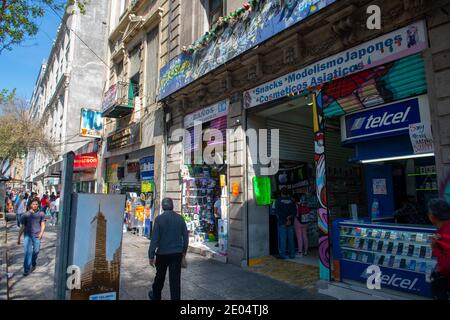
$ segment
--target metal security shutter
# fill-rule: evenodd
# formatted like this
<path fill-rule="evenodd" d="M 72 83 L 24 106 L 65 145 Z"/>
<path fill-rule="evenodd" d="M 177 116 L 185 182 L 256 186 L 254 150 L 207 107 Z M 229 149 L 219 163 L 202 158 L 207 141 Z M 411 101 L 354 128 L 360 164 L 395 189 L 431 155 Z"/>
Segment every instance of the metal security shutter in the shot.
<path fill-rule="evenodd" d="M 329 164 L 338 162 L 339 163 L 347 163 L 354 155 L 354 148 L 343 147 L 342 145 L 340 132 L 332 131 L 325 131 L 325 151 L 327 163 Z"/>
<path fill-rule="evenodd" d="M 340 116 L 353 112 L 395 101 L 426 93 L 427 89 L 424 60 L 420 54 L 415 54 L 390 63 L 360 72 L 341 79 L 335 80 L 324 85 L 320 95 L 324 109 L 324 115 L 328 118 Z"/>
<path fill-rule="evenodd" d="M 314 137 L 312 128 L 269 119 L 267 119 L 267 129 L 280 129 L 280 150 L 279 152 L 280 160 L 286 160 L 304 162 L 314 162 Z M 269 147 L 268 145 L 269 154 L 271 154 L 270 145 L 270 130 L 269 133 Z"/>
<path fill-rule="evenodd" d="M 314 162 L 314 136 L 312 128 L 307 127 L 274 120 L 268 119 L 267 126 L 268 129 L 280 129 L 280 159 L 283 160 L 299 161 L 304 162 Z M 346 163 L 354 156 L 354 150 L 351 148 L 343 147 L 342 145 L 340 132 L 336 131 L 327 131 L 325 134 L 326 152 L 327 160 L 335 162 L 342 162 Z M 269 144 L 268 149 L 270 155 L 270 130 L 269 133 Z"/>

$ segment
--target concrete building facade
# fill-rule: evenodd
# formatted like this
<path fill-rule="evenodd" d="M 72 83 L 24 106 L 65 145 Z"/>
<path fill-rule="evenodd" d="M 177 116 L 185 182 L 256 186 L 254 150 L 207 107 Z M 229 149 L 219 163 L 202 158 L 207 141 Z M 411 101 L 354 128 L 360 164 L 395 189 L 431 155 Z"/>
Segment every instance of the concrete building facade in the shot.
<path fill-rule="evenodd" d="M 63 155 L 70 151 L 75 151 L 93 139 L 80 137 L 80 125 L 81 109 L 85 108 L 100 111 L 102 102 L 103 82 L 107 69 L 104 60 L 106 55 L 107 31 L 106 23 L 109 7 L 109 2 L 97 1 L 90 4 L 85 14 L 78 12 L 65 13 L 57 33 L 55 41 L 47 61 L 42 64 L 31 99 L 30 116 L 37 125 L 42 126 L 50 139 L 54 142 L 56 154 L 52 160 L 48 155 L 29 153 L 26 162 L 26 181 L 34 184 L 33 189 L 40 193 L 47 191 L 59 192 L 61 164 Z"/>

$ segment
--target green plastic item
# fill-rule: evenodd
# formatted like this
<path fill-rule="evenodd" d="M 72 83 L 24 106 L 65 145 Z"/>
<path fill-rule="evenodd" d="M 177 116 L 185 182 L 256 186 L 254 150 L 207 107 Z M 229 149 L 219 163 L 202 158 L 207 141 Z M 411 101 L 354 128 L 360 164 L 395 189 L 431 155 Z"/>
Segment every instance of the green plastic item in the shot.
<path fill-rule="evenodd" d="M 271 203 L 271 187 L 270 178 L 268 177 L 254 177 L 253 180 L 253 186 L 255 194 L 256 201 L 258 205 L 270 205 Z"/>

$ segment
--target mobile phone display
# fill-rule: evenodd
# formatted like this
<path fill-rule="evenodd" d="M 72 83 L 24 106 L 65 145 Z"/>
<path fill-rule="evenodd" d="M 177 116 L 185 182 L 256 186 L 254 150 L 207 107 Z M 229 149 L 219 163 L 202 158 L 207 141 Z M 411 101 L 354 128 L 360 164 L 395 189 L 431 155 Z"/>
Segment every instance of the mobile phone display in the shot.
<path fill-rule="evenodd" d="M 384 242 L 383 241 L 379 241 L 377 247 L 377 251 L 381 252 L 383 248 Z"/>
<path fill-rule="evenodd" d="M 413 255 L 415 246 L 413 245 L 409 245 L 407 254 L 408 256 L 412 256 Z"/>
<path fill-rule="evenodd" d="M 398 246 L 396 253 L 398 255 L 402 255 L 403 251 L 404 244 L 403 243 L 399 243 Z"/>
<path fill-rule="evenodd" d="M 406 269 L 406 259 L 401 259 L 400 262 L 400 266 L 399 267 L 403 269 Z"/>
<path fill-rule="evenodd" d="M 393 249 L 394 244 L 393 242 L 389 242 L 388 244 L 387 251 L 388 254 L 391 254 Z"/>
<path fill-rule="evenodd" d="M 394 266 L 395 256 L 390 256 L 389 262 L 388 265 L 389 267 L 393 267 Z"/>

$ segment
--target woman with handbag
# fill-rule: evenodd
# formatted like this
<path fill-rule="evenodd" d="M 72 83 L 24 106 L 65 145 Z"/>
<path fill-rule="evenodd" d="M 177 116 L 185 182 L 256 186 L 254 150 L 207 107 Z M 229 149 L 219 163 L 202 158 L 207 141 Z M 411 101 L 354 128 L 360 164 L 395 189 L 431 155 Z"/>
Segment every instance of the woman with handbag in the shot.
<path fill-rule="evenodd" d="M 436 268 L 431 277 L 432 282 L 431 283 L 433 299 L 438 300 L 448 300 L 450 292 L 450 206 L 445 200 L 435 199 L 429 202 L 428 207 L 428 216 L 430 220 L 438 229 L 432 241 L 432 250 L 433 254 L 437 259 L 437 263 Z"/>
<path fill-rule="evenodd" d="M 294 224 L 298 245 L 298 255 L 302 256 L 306 256 L 308 253 L 308 249 L 309 245 L 308 240 L 308 227 L 310 211 L 310 208 L 306 206 L 306 202 L 304 196 L 305 195 L 296 195 L 295 200 L 297 207 L 297 214 L 295 219 Z"/>

